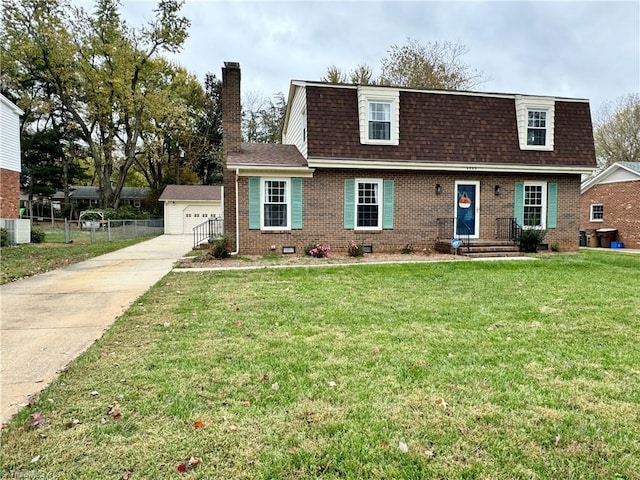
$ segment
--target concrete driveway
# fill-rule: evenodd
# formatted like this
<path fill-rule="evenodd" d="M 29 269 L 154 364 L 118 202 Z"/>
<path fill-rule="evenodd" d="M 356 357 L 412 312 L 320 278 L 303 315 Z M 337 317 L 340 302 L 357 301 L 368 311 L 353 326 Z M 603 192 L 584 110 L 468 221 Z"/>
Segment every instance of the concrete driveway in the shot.
<path fill-rule="evenodd" d="M 1 422 L 6 422 L 29 401 L 29 397 L 43 389 L 68 364 L 87 348 L 140 296 L 170 271 L 175 261 L 192 249 L 192 235 L 164 235 L 129 247 L 54 271 L 0 286 L 0 394 Z"/>

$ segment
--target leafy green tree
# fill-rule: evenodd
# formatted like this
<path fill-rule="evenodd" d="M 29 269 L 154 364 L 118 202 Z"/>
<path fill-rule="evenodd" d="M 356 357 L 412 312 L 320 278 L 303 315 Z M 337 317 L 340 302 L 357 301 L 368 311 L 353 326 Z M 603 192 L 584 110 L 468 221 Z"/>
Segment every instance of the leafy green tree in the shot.
<path fill-rule="evenodd" d="M 360 64 L 353 70 L 351 72 L 349 76 L 351 83 L 355 84 L 364 85 L 372 85 L 377 83 L 373 78 L 373 70 L 368 65 L 364 64 Z"/>
<path fill-rule="evenodd" d="M 198 124 L 206 109 L 206 95 L 196 77 L 185 70 L 161 59 L 156 59 L 156 67 L 162 74 L 156 76 L 153 86 L 150 90 L 149 106 L 143 117 L 141 133 L 142 144 L 137 150 L 133 169 L 144 176 L 153 192 L 159 196 L 167 183 L 187 184 L 199 181 L 192 166 L 203 147 L 203 142 L 199 137 Z"/>
<path fill-rule="evenodd" d="M 388 57 L 381 59 L 380 75 L 376 78 L 371 68 L 365 64 L 359 65 L 348 74 L 334 65 L 330 66 L 321 80 L 332 83 L 345 83 L 348 79 L 352 84 L 371 85 L 387 85 L 400 87 L 457 90 L 466 90 L 471 89 L 484 82 L 484 76 L 480 71 L 473 69 L 462 61 L 462 57 L 470 50 L 460 43 L 444 42 L 429 42 L 421 45 L 417 40 L 409 38 L 404 45 L 391 45 L 388 51 Z"/>
<path fill-rule="evenodd" d="M 102 205 L 117 208 L 128 171 L 136 161 L 137 150 L 150 104 L 164 97 L 158 90 L 157 77 L 163 74 L 162 63 L 156 60 L 162 52 L 177 52 L 186 38 L 189 21 L 178 14 L 183 3 L 177 0 L 160 0 L 155 11 L 155 19 L 143 27 L 131 28 L 120 18 L 118 0 L 97 0 L 93 14 L 72 5 L 66 0 L 6 0 L 4 6 L 4 27 L 0 62 L 11 66 L 2 79 L 3 88 L 19 93 L 21 106 L 28 100 L 37 99 L 34 107 L 62 111 L 62 118 L 75 124 L 88 150 L 100 188 Z M 30 86 L 38 95 L 25 95 L 25 86 Z"/>
<path fill-rule="evenodd" d="M 600 167 L 605 167 L 611 164 L 622 161 L 631 162 L 640 162 L 640 94 L 632 93 L 604 104 L 599 111 L 594 126 L 594 137 L 597 160 Z"/>
<path fill-rule="evenodd" d="M 392 45 L 388 52 L 388 57 L 381 60 L 381 77 L 384 83 L 396 86 L 415 88 L 422 88 L 456 90 L 467 90 L 475 87 L 483 81 L 483 74 L 463 63 L 461 57 L 468 53 L 469 49 L 460 43 L 444 42 L 429 42 L 423 45 L 416 40 L 409 38 L 404 45 Z"/>
<path fill-rule="evenodd" d="M 345 83 L 347 80 L 347 76 L 344 71 L 334 65 L 330 65 L 327 69 L 325 76 L 321 77 L 321 81 L 331 83 Z"/>
<path fill-rule="evenodd" d="M 250 94 L 245 98 L 243 114 L 243 139 L 248 142 L 263 143 L 281 143 L 282 132 L 287 105 L 285 96 L 281 91 L 270 98 L 263 98 L 254 94 Z"/>

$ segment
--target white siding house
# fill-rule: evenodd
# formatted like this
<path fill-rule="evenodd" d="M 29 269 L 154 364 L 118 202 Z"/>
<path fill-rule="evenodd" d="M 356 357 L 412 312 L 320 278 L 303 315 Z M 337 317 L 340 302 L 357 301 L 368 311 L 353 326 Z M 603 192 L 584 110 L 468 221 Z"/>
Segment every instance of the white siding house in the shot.
<path fill-rule="evenodd" d="M 0 227 L 7 230 L 9 243 L 29 243 L 31 239 L 30 221 L 19 219 L 21 157 L 20 150 L 20 116 L 25 113 L 0 93 Z"/>
<path fill-rule="evenodd" d="M 20 147 L 20 116 L 25 113 L 0 93 L 0 168 L 11 171 L 21 172 Z"/>

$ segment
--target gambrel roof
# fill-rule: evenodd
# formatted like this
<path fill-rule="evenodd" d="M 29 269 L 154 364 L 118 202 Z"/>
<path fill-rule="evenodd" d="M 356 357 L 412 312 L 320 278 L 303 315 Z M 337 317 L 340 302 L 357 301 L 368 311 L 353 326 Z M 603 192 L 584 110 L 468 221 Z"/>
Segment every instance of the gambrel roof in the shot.
<path fill-rule="evenodd" d="M 292 106 L 294 98 L 303 97 L 306 126 L 306 158 L 310 167 L 395 168 L 455 170 L 482 169 L 509 171 L 550 171 L 569 173 L 590 173 L 596 166 L 590 108 L 587 100 L 566 98 L 527 96 L 510 94 L 427 90 L 387 87 L 378 87 L 292 81 L 284 132 L 287 138 L 289 125 L 295 121 Z M 397 145 L 367 144 L 361 141 L 361 119 L 359 115 L 359 92 L 362 88 L 385 95 L 394 90 L 399 95 L 399 136 Z M 522 99 L 554 105 L 553 145 L 545 151 L 533 149 L 523 149 L 519 132 L 517 104 Z"/>

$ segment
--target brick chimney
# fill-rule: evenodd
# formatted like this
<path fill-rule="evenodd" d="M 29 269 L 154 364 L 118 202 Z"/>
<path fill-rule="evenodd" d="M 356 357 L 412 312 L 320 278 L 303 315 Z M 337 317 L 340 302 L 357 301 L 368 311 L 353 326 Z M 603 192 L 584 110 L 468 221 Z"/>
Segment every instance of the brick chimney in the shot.
<path fill-rule="evenodd" d="M 240 91 L 241 74 L 240 73 L 240 66 L 238 62 L 225 62 L 222 71 L 222 115 L 223 137 L 223 152 L 226 164 L 226 154 L 230 152 L 241 152 L 241 123 L 242 117 Z"/>

